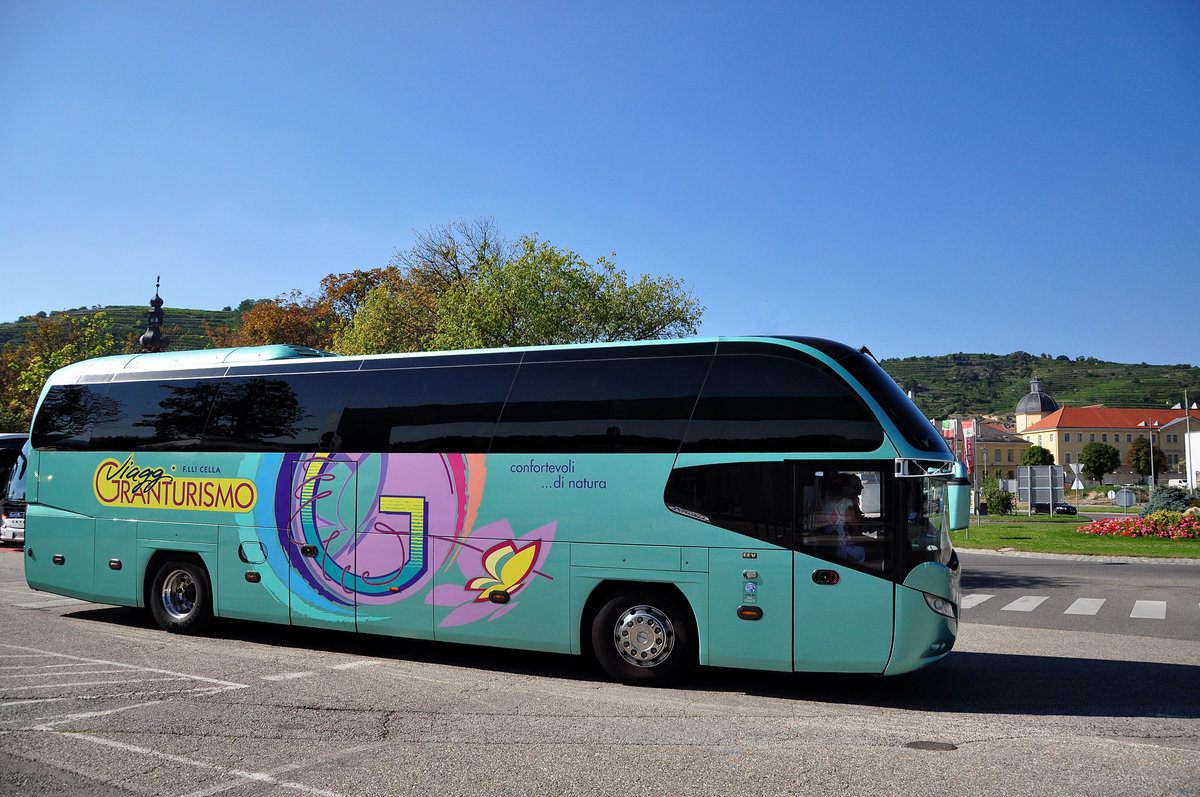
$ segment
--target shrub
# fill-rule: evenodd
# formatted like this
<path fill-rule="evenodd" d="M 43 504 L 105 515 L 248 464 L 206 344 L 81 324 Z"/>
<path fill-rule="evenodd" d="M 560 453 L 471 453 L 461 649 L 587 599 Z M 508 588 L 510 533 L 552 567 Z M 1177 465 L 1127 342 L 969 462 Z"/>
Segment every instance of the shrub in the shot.
<path fill-rule="evenodd" d="M 1181 512 L 1169 510 L 1158 510 L 1146 516 L 1145 520 L 1151 525 L 1161 529 L 1169 529 L 1178 526 L 1183 522 L 1184 514 Z"/>
<path fill-rule="evenodd" d="M 1147 517 L 1155 512 L 1162 510 L 1167 510 L 1181 513 L 1189 508 L 1188 498 L 1185 491 L 1176 487 L 1157 487 L 1152 490 L 1146 507 L 1140 515 Z"/>
<path fill-rule="evenodd" d="M 1001 490 L 993 494 L 988 501 L 988 513 L 996 515 L 1010 515 L 1014 513 L 1016 504 L 1013 494 L 1006 491 Z"/>
<path fill-rule="evenodd" d="M 989 476 L 982 482 L 980 490 L 981 500 L 987 503 L 987 512 L 992 515 L 1008 515 L 1013 514 L 1015 507 L 1014 496 L 1001 488 L 997 477 Z"/>

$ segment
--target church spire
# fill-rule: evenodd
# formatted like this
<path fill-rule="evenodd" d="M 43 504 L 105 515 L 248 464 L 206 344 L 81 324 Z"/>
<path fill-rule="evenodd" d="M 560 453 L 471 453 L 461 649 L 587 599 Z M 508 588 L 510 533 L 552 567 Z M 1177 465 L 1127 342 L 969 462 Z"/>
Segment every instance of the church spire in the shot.
<path fill-rule="evenodd" d="M 156 276 L 155 295 L 150 301 L 151 310 L 147 314 L 147 330 L 138 338 L 144 352 L 160 352 L 165 351 L 169 343 L 162 331 L 164 317 L 163 306 L 163 300 L 159 297 L 160 276 Z"/>

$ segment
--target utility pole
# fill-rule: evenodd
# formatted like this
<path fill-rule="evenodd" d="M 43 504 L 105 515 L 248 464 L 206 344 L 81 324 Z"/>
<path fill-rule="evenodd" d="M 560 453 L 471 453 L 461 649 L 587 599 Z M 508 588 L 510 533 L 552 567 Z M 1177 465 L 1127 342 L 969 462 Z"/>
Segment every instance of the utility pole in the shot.
<path fill-rule="evenodd" d="M 1148 420 L 1150 447 L 1150 458 L 1151 472 L 1150 493 L 1152 493 L 1156 485 L 1156 480 L 1154 462 L 1154 449 L 1153 442 L 1154 424 L 1152 420 Z"/>

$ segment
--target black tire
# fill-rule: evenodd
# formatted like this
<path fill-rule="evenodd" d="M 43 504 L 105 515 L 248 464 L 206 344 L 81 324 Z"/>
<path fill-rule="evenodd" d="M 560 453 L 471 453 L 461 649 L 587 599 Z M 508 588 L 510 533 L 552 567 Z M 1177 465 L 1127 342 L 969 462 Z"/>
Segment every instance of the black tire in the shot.
<path fill-rule="evenodd" d="M 608 675 L 620 682 L 636 685 L 667 686 L 678 682 L 692 670 L 697 661 L 694 625 L 689 607 L 677 594 L 662 588 L 642 586 L 625 588 L 614 592 L 597 611 L 592 621 L 592 647 L 598 662 Z"/>
<path fill-rule="evenodd" d="M 163 562 L 155 573 L 147 600 L 153 618 L 162 629 L 175 633 L 190 634 L 200 633 L 212 620 L 212 607 L 210 583 L 206 571 L 200 564 L 188 559 L 170 559 Z"/>

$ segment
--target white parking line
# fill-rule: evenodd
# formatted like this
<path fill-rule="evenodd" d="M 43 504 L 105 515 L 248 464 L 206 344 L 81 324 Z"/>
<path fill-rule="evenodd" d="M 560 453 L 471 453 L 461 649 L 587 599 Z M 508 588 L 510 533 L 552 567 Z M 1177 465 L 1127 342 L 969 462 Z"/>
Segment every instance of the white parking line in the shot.
<path fill-rule="evenodd" d="M 961 608 L 966 609 L 972 608 L 995 596 L 994 595 L 988 594 L 972 594 L 963 597 L 961 604 Z"/>
<path fill-rule="evenodd" d="M 1096 615 L 1101 607 L 1105 603 L 1105 599 L 1085 598 L 1080 598 L 1073 602 L 1064 613 L 1070 615 Z"/>
<path fill-rule="evenodd" d="M 314 674 L 310 671 L 304 672 L 294 672 L 263 676 L 263 680 L 272 681 L 282 681 L 307 677 Z"/>
<path fill-rule="evenodd" d="M 91 734 L 60 734 L 61 738 L 88 742 L 121 750 L 143 756 L 168 761 L 172 763 L 218 772 L 239 779 L 232 784 L 224 784 L 216 790 L 201 793 L 214 794 L 250 782 L 256 782 L 322 797 L 342 797 L 338 793 L 312 787 L 298 783 L 284 781 L 269 773 L 253 773 L 228 768 L 215 764 L 104 738 Z"/>
<path fill-rule="evenodd" d="M 54 725 L 66 722 L 72 722 L 82 719 L 89 719 L 107 716 L 129 710 L 158 704 L 164 702 L 160 700 L 153 700 L 140 703 L 123 706 L 107 710 L 60 715 L 40 725 L 30 728 L 30 730 L 51 731 L 55 730 Z"/>
<path fill-rule="evenodd" d="M 1031 612 L 1047 600 L 1049 596 L 1036 596 L 1029 595 L 1021 597 L 1005 606 L 1000 610 L 1004 611 Z"/>
<path fill-rule="evenodd" d="M 22 691 L 48 688 L 59 689 L 63 688 L 131 683 L 140 683 L 191 680 L 191 676 L 182 676 L 154 678 L 147 678 L 131 672 L 131 677 L 123 679 L 70 682 L 59 682 L 39 684 L 28 684 L 12 687 L 0 687 L 0 692 Z"/>
<path fill-rule="evenodd" d="M 4 680 L 10 680 L 24 678 L 52 678 L 73 677 L 81 675 L 110 675 L 116 673 L 129 673 L 127 669 L 70 670 L 58 669 L 54 671 L 46 671 L 55 667 L 57 665 L 48 665 L 35 672 L 9 673 L 4 676 Z M 77 666 L 87 666 L 85 665 L 73 665 Z M 27 666 L 21 669 L 28 669 Z"/>
<path fill-rule="evenodd" d="M 184 685 L 186 686 L 159 690 L 177 694 L 184 693 L 213 694 L 228 690 L 246 688 L 247 685 L 195 675 L 113 661 L 87 658 L 10 644 L 0 643 L 0 656 L 10 661 L 21 659 L 27 660 L 19 668 L 27 671 L 19 674 L 7 673 L 4 678 L 5 687 L 0 687 L 0 693 L 20 692 L 29 696 L 25 699 L 9 700 L 0 705 L 1 709 L 38 699 L 34 695 L 39 690 L 50 688 L 57 689 L 91 687 L 104 685 L 157 682 Z M 63 676 L 74 678 L 88 675 L 112 675 L 117 677 L 108 679 L 65 681 Z M 78 697 L 96 697 L 94 693 Z M 28 679 L 42 680 L 31 684 Z M 110 697 L 123 697 L 127 695 L 110 695 Z"/>
<path fill-rule="evenodd" d="M 1166 601 L 1137 600 L 1129 618 L 1148 619 L 1165 619 L 1166 615 Z"/>

